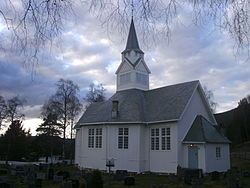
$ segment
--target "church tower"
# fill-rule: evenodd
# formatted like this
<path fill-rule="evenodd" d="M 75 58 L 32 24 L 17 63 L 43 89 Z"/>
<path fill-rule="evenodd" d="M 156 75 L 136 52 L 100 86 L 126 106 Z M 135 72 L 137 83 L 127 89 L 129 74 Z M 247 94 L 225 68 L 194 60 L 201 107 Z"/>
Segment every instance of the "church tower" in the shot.
<path fill-rule="evenodd" d="M 133 19 L 133 17 L 131 21 L 129 33 L 125 50 L 122 53 L 122 61 L 116 72 L 117 78 L 117 91 L 127 90 L 128 89 L 132 89 L 149 90 L 149 77 L 150 71 L 146 64 L 144 60 L 144 52 L 140 49 L 134 25 Z"/>

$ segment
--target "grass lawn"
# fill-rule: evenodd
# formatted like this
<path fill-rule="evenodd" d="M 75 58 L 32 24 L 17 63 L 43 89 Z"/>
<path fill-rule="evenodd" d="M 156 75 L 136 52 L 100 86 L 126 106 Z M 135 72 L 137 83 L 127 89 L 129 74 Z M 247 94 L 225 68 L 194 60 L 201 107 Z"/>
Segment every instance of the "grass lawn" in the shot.
<path fill-rule="evenodd" d="M 135 175 L 135 185 L 130 187 L 135 188 L 152 188 L 153 185 L 164 185 L 164 188 L 166 187 L 171 188 L 190 188 L 193 186 L 184 184 L 183 180 L 178 179 L 177 177 L 164 175 L 148 174 L 138 174 L 140 175 Z M 205 176 L 202 181 L 203 182 L 202 187 L 205 188 L 225 188 L 227 187 L 228 179 L 222 177 L 218 180 L 212 181 L 210 176 Z M 113 180 L 113 176 L 109 176 L 109 175 L 104 173 L 102 177 L 103 177 L 104 183 L 104 188 L 128 188 L 128 186 L 125 186 L 123 181 L 117 181 Z M 250 171 L 250 160 L 232 159 L 232 166 L 234 167 L 238 167 L 239 169 L 246 170 Z M 245 188 L 250 186 L 250 177 L 241 177 L 240 180 L 240 185 Z M 47 182 L 43 182 L 43 187 L 50 188 L 60 188 L 60 185 L 52 182 L 50 181 L 45 181 Z M 72 173 L 76 170 L 76 168 L 71 166 L 66 166 L 68 167 L 56 167 L 58 168 L 54 171 L 61 170 L 66 170 Z"/>

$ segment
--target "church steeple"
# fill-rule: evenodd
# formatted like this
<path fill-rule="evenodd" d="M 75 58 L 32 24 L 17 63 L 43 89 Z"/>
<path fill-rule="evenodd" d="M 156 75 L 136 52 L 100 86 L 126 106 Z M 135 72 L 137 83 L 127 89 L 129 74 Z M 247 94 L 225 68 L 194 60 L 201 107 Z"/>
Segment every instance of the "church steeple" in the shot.
<path fill-rule="evenodd" d="M 126 47 L 124 51 L 122 53 L 122 61 L 116 72 L 117 76 L 117 91 L 125 90 L 129 89 L 133 89 L 148 90 L 149 88 L 149 77 L 150 71 L 146 64 L 144 60 L 144 52 L 140 49 L 138 41 L 134 24 L 133 18 L 132 16 L 128 37 Z"/>
<path fill-rule="evenodd" d="M 135 28 L 133 18 L 132 16 L 130 27 L 128 36 L 127 41 L 126 47 L 124 51 L 123 52 L 123 53 L 127 51 L 134 50 L 139 51 L 137 52 L 141 52 L 143 53 L 140 48 L 139 45 L 137 37 Z"/>

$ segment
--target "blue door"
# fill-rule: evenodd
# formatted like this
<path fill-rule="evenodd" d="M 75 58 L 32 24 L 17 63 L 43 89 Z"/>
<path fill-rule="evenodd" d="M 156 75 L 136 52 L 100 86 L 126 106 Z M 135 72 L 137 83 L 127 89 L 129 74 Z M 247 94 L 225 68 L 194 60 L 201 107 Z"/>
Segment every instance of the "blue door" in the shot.
<path fill-rule="evenodd" d="M 188 167 L 193 169 L 197 169 L 198 167 L 198 147 L 194 146 L 190 147 L 188 147 Z"/>

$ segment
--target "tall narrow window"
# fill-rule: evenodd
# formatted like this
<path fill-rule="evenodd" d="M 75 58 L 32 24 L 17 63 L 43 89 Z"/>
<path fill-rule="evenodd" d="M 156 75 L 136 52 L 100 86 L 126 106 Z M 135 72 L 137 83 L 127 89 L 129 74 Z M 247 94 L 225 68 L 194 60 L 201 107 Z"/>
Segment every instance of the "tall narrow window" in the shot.
<path fill-rule="evenodd" d="M 90 148 L 94 148 L 94 128 L 90 128 L 92 129 L 88 129 L 88 147 Z"/>
<path fill-rule="evenodd" d="M 219 159 L 221 158 L 221 148 L 220 147 L 216 147 L 216 158 Z"/>
<path fill-rule="evenodd" d="M 96 128 L 96 135 L 95 136 L 96 140 L 95 147 L 98 148 L 102 148 L 102 128 Z"/>
<path fill-rule="evenodd" d="M 118 128 L 118 148 L 121 149 L 128 149 L 128 143 L 129 129 L 127 128 Z"/>
<path fill-rule="evenodd" d="M 162 128 L 161 131 L 161 149 L 164 150 L 170 150 L 171 148 L 171 146 L 170 139 L 171 141 L 170 136 L 170 128 Z"/>
<path fill-rule="evenodd" d="M 127 73 L 120 75 L 120 84 L 125 84 L 131 82 L 131 73 Z"/>
<path fill-rule="evenodd" d="M 159 150 L 159 128 L 154 128 L 152 129 L 151 130 L 151 150 Z"/>
<path fill-rule="evenodd" d="M 139 83 L 143 84 L 147 84 L 147 76 L 143 74 L 137 72 L 136 75 L 136 79 Z"/>

